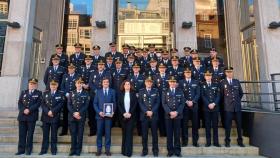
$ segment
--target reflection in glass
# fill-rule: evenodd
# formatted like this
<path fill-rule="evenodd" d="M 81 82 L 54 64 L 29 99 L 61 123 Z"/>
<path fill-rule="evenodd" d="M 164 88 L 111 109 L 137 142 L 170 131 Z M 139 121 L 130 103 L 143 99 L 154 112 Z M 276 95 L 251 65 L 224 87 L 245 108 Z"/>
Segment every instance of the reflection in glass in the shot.
<path fill-rule="evenodd" d="M 167 0 L 119 0 L 118 5 L 118 38 L 119 48 L 125 43 L 137 47 L 147 47 L 150 42 L 156 44 L 156 47 L 167 48 L 170 43 L 170 8 L 169 6 L 171 1 Z"/>
<path fill-rule="evenodd" d="M 0 0 L 0 73 L 1 75 L 2 63 L 4 50 L 5 40 L 7 26 L 6 21 L 8 20 L 9 4 L 9 0 Z"/>
<path fill-rule="evenodd" d="M 64 34 L 64 43 L 66 43 L 67 47 L 66 46 L 66 51 L 68 55 L 73 54 L 75 49 L 73 45 L 78 42 L 82 44 L 84 46 L 83 47 L 82 51 L 87 54 L 89 54 L 92 46 L 91 42 L 92 30 L 92 21 L 93 5 L 93 1 L 95 0 L 68 0 L 66 3 L 66 13 L 65 18 L 67 18 L 67 20 L 65 26 L 67 31 Z"/>
<path fill-rule="evenodd" d="M 215 47 L 220 55 L 224 57 L 225 60 L 226 52 L 226 45 L 224 17 L 224 11 L 223 0 L 197 0 L 195 1 L 196 9 L 196 16 L 197 34 L 197 38 L 198 50 L 202 53 L 208 53 L 204 55 L 208 55 L 210 48 Z"/>

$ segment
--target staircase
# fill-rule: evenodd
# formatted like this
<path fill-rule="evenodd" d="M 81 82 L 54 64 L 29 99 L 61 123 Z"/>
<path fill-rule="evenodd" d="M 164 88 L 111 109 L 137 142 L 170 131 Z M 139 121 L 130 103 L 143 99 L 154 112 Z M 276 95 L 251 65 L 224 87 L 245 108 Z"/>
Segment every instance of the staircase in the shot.
<path fill-rule="evenodd" d="M 187 147 L 182 147 L 182 156 L 195 157 L 212 158 L 216 157 L 220 158 L 224 157 L 233 158 L 264 158 L 261 156 L 259 156 L 259 148 L 249 145 L 249 138 L 244 137 L 244 143 L 247 147 L 242 148 L 236 145 L 237 143 L 236 138 L 236 129 L 233 129 L 232 134 L 231 140 L 232 140 L 230 149 L 223 146 L 224 142 L 224 129 L 219 127 L 219 140 L 222 147 L 204 147 L 206 139 L 205 138 L 205 129 L 199 129 L 199 143 L 201 147 L 194 147 L 191 145 Z M 17 111 L 10 111 L 6 109 L 0 109 L 0 158 L 7 158 L 20 157 L 13 154 L 17 152 L 18 134 L 18 123 L 16 119 L 17 115 Z M 34 135 L 33 154 L 25 157 L 53 157 L 62 158 L 67 157 L 70 149 L 70 141 L 71 143 L 70 135 L 58 137 L 58 155 L 54 156 L 49 154 L 42 156 L 37 155 L 39 154 L 41 148 L 42 136 L 41 122 L 37 121 L 36 127 Z M 89 128 L 86 124 L 84 136 L 83 152 L 80 157 L 84 158 L 91 157 L 95 156 L 96 148 L 96 136 L 88 137 Z M 120 157 L 122 136 L 121 138 L 121 128 L 112 128 L 112 144 L 111 151 L 114 157 Z M 139 157 L 142 150 L 141 139 L 142 138 L 135 133 L 134 140 L 134 146 L 133 151 L 134 155 Z M 166 156 L 167 152 L 166 147 L 166 137 L 159 137 L 159 150 L 160 156 Z M 151 144 L 151 137 L 149 137 L 149 143 L 150 147 L 149 149 L 150 155 L 152 155 Z M 189 140 L 189 144 L 191 144 L 191 138 L 190 136 Z M 191 130 L 190 129 L 189 134 L 191 137 Z"/>

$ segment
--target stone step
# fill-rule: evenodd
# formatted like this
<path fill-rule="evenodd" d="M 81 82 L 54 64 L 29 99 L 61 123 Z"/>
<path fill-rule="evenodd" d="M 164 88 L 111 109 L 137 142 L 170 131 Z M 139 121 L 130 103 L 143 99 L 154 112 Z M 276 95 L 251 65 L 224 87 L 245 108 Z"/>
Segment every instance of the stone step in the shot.
<path fill-rule="evenodd" d="M 18 134 L 18 126 L 0 126 L 0 134 Z M 117 134 L 121 135 L 122 131 L 121 132 L 121 128 L 114 127 L 113 129 L 112 127 L 112 134 Z M 34 133 L 41 134 L 42 134 L 42 128 L 38 125 L 37 125 Z M 225 134 L 225 132 L 223 128 L 218 128 L 219 137 L 220 136 L 224 136 Z M 205 136 L 205 128 L 200 128 L 199 131 L 199 136 Z M 86 125 L 84 130 L 84 134 L 87 135 L 88 135 L 90 130 L 89 129 L 88 125 Z M 236 128 L 232 128 L 232 130 L 231 135 L 234 136 L 238 133 L 237 132 Z M 137 135 L 137 131 L 134 127 L 134 135 Z M 189 133 L 191 136 L 192 131 L 191 127 L 190 129 L 189 127 Z M 60 127 L 58 133 L 60 133 L 61 129 Z M 149 133 L 151 132 L 149 129 Z"/>
<path fill-rule="evenodd" d="M 259 154 L 259 150 L 257 147 L 249 146 L 244 147 L 244 148 L 236 146 L 233 146 L 229 148 L 223 147 L 218 148 L 216 147 L 182 147 L 182 154 L 183 156 L 196 155 L 223 155 L 248 156 L 258 156 Z M 16 150 L 17 152 L 17 144 L 13 143 L 7 144 L 9 143 L 0 143 L 0 153 L 15 153 Z M 94 145 L 87 144 L 83 144 L 83 154 L 95 153 L 96 151 L 96 146 Z M 58 144 L 58 152 L 61 153 L 68 153 L 70 150 L 70 144 Z M 121 145 L 112 145 L 111 148 L 111 152 L 114 154 L 120 154 L 121 149 Z M 136 154 L 140 154 L 142 151 L 142 146 L 140 145 L 134 145 L 133 149 L 133 153 Z M 164 156 L 168 153 L 167 152 L 166 146 L 159 146 L 159 151 L 160 155 Z M 41 144 L 36 144 L 35 142 L 33 149 L 34 155 L 35 155 L 40 152 Z M 149 149 L 150 153 L 152 151 L 151 147 L 150 145 Z"/>
<path fill-rule="evenodd" d="M 18 135 L 14 134 L 0 134 L 0 142 L 5 143 L 17 143 L 18 141 Z M 65 136 L 58 136 L 58 143 L 66 143 L 70 144 L 71 142 L 71 136 L 69 135 Z M 111 137 L 113 145 L 114 144 L 121 144 L 122 142 L 122 136 L 120 135 L 112 135 Z M 90 136 L 84 136 L 84 143 L 96 144 L 96 136 L 88 137 Z M 34 134 L 33 138 L 33 142 L 37 143 L 41 143 L 42 141 L 42 134 Z M 134 144 L 141 144 L 142 142 L 142 137 L 138 136 L 134 136 L 133 138 Z M 166 143 L 166 137 L 159 137 L 158 142 L 159 140 L 159 144 L 165 145 Z M 198 143 L 202 145 L 206 144 L 206 138 L 202 136 L 199 139 Z M 233 144 L 237 144 L 237 137 L 233 136 L 232 138 L 231 136 L 231 143 Z M 243 137 L 243 140 L 244 144 L 249 145 L 249 138 L 247 137 Z M 224 144 L 224 136 L 220 136 L 219 139 L 220 144 Z M 148 139 L 149 143 L 152 143 L 152 138 L 150 135 Z M 192 139 L 190 135 L 189 140 L 189 144 L 192 144 Z"/>

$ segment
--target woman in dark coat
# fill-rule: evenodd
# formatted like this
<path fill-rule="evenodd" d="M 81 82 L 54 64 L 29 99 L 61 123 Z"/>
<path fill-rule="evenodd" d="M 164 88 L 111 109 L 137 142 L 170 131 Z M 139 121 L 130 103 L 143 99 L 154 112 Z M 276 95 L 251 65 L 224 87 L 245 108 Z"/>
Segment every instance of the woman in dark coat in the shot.
<path fill-rule="evenodd" d="M 134 92 L 132 83 L 128 80 L 125 80 L 122 84 L 120 88 L 121 88 L 121 92 L 118 106 L 121 118 L 122 130 L 122 155 L 130 157 L 132 156 L 133 149 L 133 131 L 135 119 L 135 111 L 137 104 L 138 99 L 137 101 L 136 93 Z"/>

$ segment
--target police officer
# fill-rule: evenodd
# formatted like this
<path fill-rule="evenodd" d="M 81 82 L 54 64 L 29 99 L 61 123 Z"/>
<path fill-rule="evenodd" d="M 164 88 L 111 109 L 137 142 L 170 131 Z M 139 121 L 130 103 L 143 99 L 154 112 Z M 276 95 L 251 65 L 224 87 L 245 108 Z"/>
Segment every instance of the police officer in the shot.
<path fill-rule="evenodd" d="M 180 58 L 180 63 L 181 67 L 187 68 L 191 68 L 192 66 L 192 60 L 190 54 L 191 48 L 189 47 L 185 47 L 183 48 L 185 55 L 185 56 Z"/>
<path fill-rule="evenodd" d="M 169 52 L 167 50 L 163 50 L 162 55 L 162 61 L 159 63 L 163 63 L 166 67 L 167 69 L 168 67 L 168 69 L 172 67 L 171 60 L 169 58 Z"/>
<path fill-rule="evenodd" d="M 167 74 L 168 72 L 170 76 L 174 76 L 177 80 L 177 82 L 182 79 L 183 79 L 183 76 L 184 70 L 181 66 L 180 68 L 178 60 L 179 58 L 176 56 L 172 56 L 171 60 L 172 66 L 173 67 L 171 67 L 167 70 Z"/>
<path fill-rule="evenodd" d="M 226 68 L 225 69 L 226 79 L 222 80 L 220 85 L 221 87 L 221 95 L 223 98 L 224 103 L 225 121 L 225 137 L 226 135 L 225 141 L 225 145 L 226 147 L 230 147 L 230 137 L 231 133 L 232 121 L 235 117 L 235 121 L 237 126 L 237 131 L 238 137 L 237 142 L 240 147 L 244 147 L 242 136 L 242 119 L 241 104 L 241 100 L 243 96 L 243 92 L 242 88 L 238 79 L 234 79 L 233 76 L 233 69 L 232 67 L 228 67 Z"/>
<path fill-rule="evenodd" d="M 116 48 L 116 43 L 115 42 L 111 42 L 110 44 L 109 42 L 110 50 L 110 51 L 105 54 L 105 58 L 110 55 L 112 56 L 114 61 L 118 59 L 123 61 L 124 57 L 122 53 L 118 52 Z"/>
<path fill-rule="evenodd" d="M 178 157 L 182 157 L 181 153 L 180 134 L 181 120 L 183 117 L 183 110 L 185 102 L 184 94 L 182 90 L 178 88 L 176 88 L 177 81 L 175 77 L 171 76 L 168 82 L 169 84 L 169 89 L 162 94 L 162 103 L 165 113 L 167 137 L 167 148 L 168 152 L 167 156 L 170 157 L 174 154 Z"/>
<path fill-rule="evenodd" d="M 106 57 L 105 71 L 108 71 L 111 75 L 112 73 L 115 69 L 115 64 L 114 66 L 112 55 L 111 57 L 110 55 Z"/>
<path fill-rule="evenodd" d="M 218 56 L 218 54 L 216 48 L 211 48 L 210 53 L 209 51 L 210 55 L 204 59 L 204 64 L 206 68 L 210 68 L 212 65 L 211 61 L 212 61 L 213 58 L 216 58 L 218 60 L 219 64 L 220 67 L 224 67 L 224 62 L 222 58 Z"/>
<path fill-rule="evenodd" d="M 50 81 L 54 80 L 58 81 L 59 86 L 60 85 L 62 81 L 63 76 L 66 72 L 66 69 L 62 66 L 59 65 L 60 61 L 60 58 L 58 56 L 54 56 L 52 59 L 52 66 L 49 66 L 46 70 L 44 76 L 44 82 L 46 86 L 46 89 L 49 90 Z M 60 89 L 60 88 L 61 87 L 57 88 Z"/>
<path fill-rule="evenodd" d="M 145 77 L 152 76 L 154 76 L 159 73 L 158 69 L 157 68 L 157 63 L 158 63 L 155 59 L 151 59 L 149 62 L 150 64 L 149 68 L 144 71 L 144 73 Z"/>
<path fill-rule="evenodd" d="M 201 62 L 200 58 L 193 58 L 193 62 L 192 73 L 192 78 L 200 82 L 200 83 L 203 82 L 204 82 L 204 78 L 205 68 L 201 63 Z"/>
<path fill-rule="evenodd" d="M 65 74 L 63 77 L 61 86 L 61 90 L 68 99 L 70 92 L 74 91 L 76 89 L 75 82 L 77 80 L 80 78 L 80 74 L 79 74 L 75 72 L 76 68 L 73 64 L 70 64 L 68 67 L 68 74 Z M 60 134 L 59 134 L 60 136 L 67 135 L 68 129 L 68 114 L 67 103 L 66 101 L 63 107 L 63 113 L 62 130 Z"/>
<path fill-rule="evenodd" d="M 192 76 L 191 70 L 187 67 L 184 72 L 184 74 L 185 78 L 179 82 L 179 87 L 181 87 L 184 93 L 185 98 L 186 100 L 183 112 L 182 131 L 182 146 L 187 146 L 188 142 L 188 121 L 191 117 L 192 123 L 192 138 L 193 146 L 198 147 L 199 147 L 198 140 L 199 136 L 198 131 L 198 101 L 200 97 L 200 85 L 198 81 L 191 78 Z"/>
<path fill-rule="evenodd" d="M 71 147 L 70 151 L 69 156 L 74 156 L 72 155 L 80 156 L 82 150 L 83 138 L 84 127 L 86 118 L 86 114 L 89 104 L 89 102 L 90 98 L 88 92 L 84 91 L 82 87 L 84 83 L 81 77 L 79 79 L 75 81 L 76 90 L 70 92 L 68 102 L 68 106 L 67 106 L 69 111 L 68 116 L 69 125 L 71 136 Z"/>
<path fill-rule="evenodd" d="M 133 74 L 130 74 L 127 79 L 132 83 L 133 83 L 134 88 L 137 98 L 139 95 L 139 90 L 143 88 L 144 88 L 144 82 L 145 78 L 143 74 L 140 73 L 140 66 L 136 63 L 133 67 Z M 139 113 L 138 113 L 136 117 L 137 125 L 138 136 L 139 135 L 141 135 L 141 125 Z M 140 111 L 140 110 L 138 105 L 136 111 Z"/>
<path fill-rule="evenodd" d="M 81 53 L 82 44 L 78 43 L 75 43 L 77 44 L 74 44 L 75 49 L 75 53 L 70 56 L 70 63 L 71 63 L 78 68 L 86 64 L 84 62 L 85 58 L 85 55 L 82 51 Z"/>
<path fill-rule="evenodd" d="M 60 91 L 58 89 L 58 82 L 54 80 L 53 79 L 50 83 L 50 90 L 43 93 L 42 106 L 41 104 L 42 109 L 42 113 L 41 120 L 43 123 L 43 138 L 40 155 L 46 154 L 48 150 L 49 144 L 49 137 L 51 131 L 51 151 L 52 155 L 56 155 L 57 151 L 57 134 L 59 125 L 60 115 L 61 110 L 64 104 L 65 100 L 64 94 Z"/>
<path fill-rule="evenodd" d="M 85 66 L 82 66 L 78 71 L 82 78 L 84 82 L 83 87 L 87 92 L 90 92 L 89 81 L 90 75 L 91 74 L 95 71 L 96 68 L 95 67 L 92 63 L 93 61 L 92 57 L 90 55 L 86 55 L 85 62 Z M 90 128 L 90 131 L 89 136 L 92 136 L 96 134 L 96 129 L 95 114 L 94 110 L 92 106 L 88 106 L 88 120 L 89 118 L 88 124 Z M 94 96 L 90 93 L 90 100 L 89 104 L 92 105 Z"/>
<path fill-rule="evenodd" d="M 151 60 L 152 58 L 156 60 L 157 60 L 156 51 L 155 44 L 149 44 L 148 47 L 148 60 Z"/>
<path fill-rule="evenodd" d="M 154 82 L 154 86 L 158 89 L 160 97 L 161 99 L 162 97 L 162 92 L 167 90 L 168 88 L 168 82 L 169 76 L 166 72 L 166 67 L 162 62 L 159 66 L 159 74 L 155 74 L 157 75 L 153 76 Z M 160 100 L 159 113 L 159 121 L 158 121 L 160 136 L 162 137 L 166 136 L 166 132 L 164 114 L 164 109 L 163 109 L 161 101 Z"/>
<path fill-rule="evenodd" d="M 65 68 L 66 70 L 67 68 L 69 63 L 68 59 L 68 55 L 66 55 L 66 54 L 61 51 L 63 51 L 63 47 L 62 44 L 59 44 L 55 45 L 56 49 L 56 53 L 51 55 L 51 57 L 49 61 L 49 66 L 53 66 L 52 59 L 56 56 L 58 56 L 60 59 L 59 65 Z"/>
<path fill-rule="evenodd" d="M 139 63 L 143 71 L 147 68 L 149 64 L 149 60 L 150 60 L 148 56 L 148 49 L 143 49 L 142 53 L 142 57 L 139 59 Z"/>
<path fill-rule="evenodd" d="M 123 44 L 122 47 L 123 51 L 122 52 L 124 58 L 123 59 L 123 63 L 126 64 L 128 63 L 128 56 L 130 55 L 129 48 L 130 46 L 127 44 Z"/>
<path fill-rule="evenodd" d="M 158 124 L 158 110 L 160 103 L 159 93 L 157 89 L 156 88 L 152 88 L 153 82 L 153 80 L 151 76 L 150 76 L 145 79 L 145 88 L 141 89 L 139 92 L 139 100 L 140 110 L 141 108 L 140 116 L 142 131 L 142 144 L 143 148 L 141 157 L 142 156 L 146 156 L 148 153 L 148 132 L 149 126 L 151 126 L 152 138 L 152 142 L 153 146 L 152 148 L 153 154 L 156 158 L 158 155 L 159 150 L 158 147 L 158 136 L 157 132 Z"/>
<path fill-rule="evenodd" d="M 212 78 L 213 82 L 220 83 L 220 81 L 224 79 L 225 77 L 225 75 L 223 67 L 219 66 L 219 60 L 217 58 L 213 58 L 212 61 L 212 65 L 209 69 L 212 74 Z"/>
<path fill-rule="evenodd" d="M 41 104 L 42 98 L 42 92 L 38 90 L 37 91 L 37 86 L 38 80 L 34 78 L 28 80 L 28 89 L 21 92 L 18 103 L 18 108 L 19 112 L 17 120 L 18 120 L 19 131 L 18 152 L 14 155 L 21 155 L 25 153 L 27 155 L 31 155 L 33 146 L 33 136 L 35 128 L 36 121 L 38 120 L 38 110 Z"/>
<path fill-rule="evenodd" d="M 99 45 L 95 45 L 92 47 L 92 51 L 91 56 L 93 60 L 93 64 L 97 70 L 97 65 L 100 60 L 103 60 L 101 61 L 105 62 L 105 57 L 104 57 L 100 55 L 100 51 L 101 47 Z"/>
<path fill-rule="evenodd" d="M 219 83 L 212 82 L 212 73 L 211 73 L 208 71 L 207 71 L 204 76 L 206 81 L 201 85 L 201 94 L 203 101 L 204 105 L 203 108 L 205 119 L 206 140 L 206 145 L 204 146 L 208 147 L 211 146 L 211 126 L 213 130 L 213 145 L 217 147 L 221 147 L 219 143 L 218 136 L 218 124 L 219 108 L 220 98 L 221 100 L 220 94 L 220 90 Z"/>

